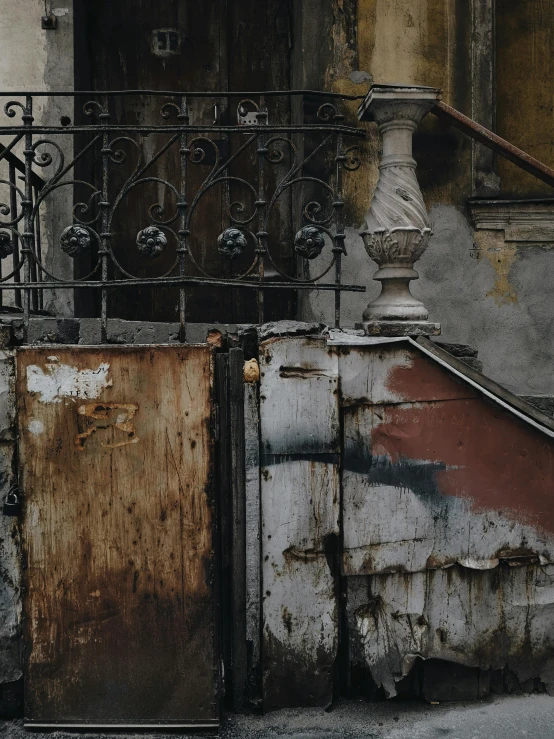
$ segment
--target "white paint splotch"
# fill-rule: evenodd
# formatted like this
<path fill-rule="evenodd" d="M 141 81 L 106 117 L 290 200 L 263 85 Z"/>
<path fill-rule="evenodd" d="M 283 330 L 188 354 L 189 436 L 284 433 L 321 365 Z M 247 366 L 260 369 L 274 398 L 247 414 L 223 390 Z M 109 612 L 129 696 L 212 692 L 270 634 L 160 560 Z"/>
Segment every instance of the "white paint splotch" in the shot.
<path fill-rule="evenodd" d="M 30 433 L 34 435 L 38 435 L 44 432 L 44 424 L 38 419 L 31 419 L 27 427 Z"/>
<path fill-rule="evenodd" d="M 96 399 L 104 388 L 112 386 L 112 380 L 108 379 L 109 363 L 101 363 L 96 369 L 79 369 L 67 364 L 60 363 L 57 357 L 49 357 L 49 362 L 45 364 L 43 368 L 37 365 L 28 365 L 27 370 L 27 391 L 39 394 L 39 400 L 44 403 L 61 402 L 62 398 L 89 399 Z"/>

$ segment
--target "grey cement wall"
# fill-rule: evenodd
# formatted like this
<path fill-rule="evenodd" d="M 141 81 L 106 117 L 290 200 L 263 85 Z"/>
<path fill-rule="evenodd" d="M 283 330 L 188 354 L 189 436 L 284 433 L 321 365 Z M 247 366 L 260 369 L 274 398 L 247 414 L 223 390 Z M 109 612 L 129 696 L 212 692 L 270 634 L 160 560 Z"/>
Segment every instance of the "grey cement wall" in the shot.
<path fill-rule="evenodd" d="M 465 213 L 456 207 L 443 205 L 430 208 L 433 235 L 426 253 L 415 266 L 421 278 L 411 283 L 414 296 L 423 301 L 429 311 L 430 319 L 442 323 L 442 340 L 470 345 L 478 350 L 484 373 L 513 392 L 524 395 L 554 395 L 554 302 L 551 298 L 554 269 L 554 249 L 541 245 L 520 246 L 515 251 L 515 257 L 509 264 L 501 251 L 496 258 L 496 244 L 474 249 L 475 233 Z M 348 255 L 344 259 L 344 282 L 366 285 L 367 293 L 344 293 L 343 298 L 343 327 L 352 327 L 359 321 L 367 304 L 379 294 L 380 286 L 371 278 L 378 267 L 368 258 L 359 235 L 360 228 L 347 228 L 346 248 Z M 302 320 L 331 322 L 333 318 L 333 299 L 331 293 L 312 293 L 304 302 Z"/>

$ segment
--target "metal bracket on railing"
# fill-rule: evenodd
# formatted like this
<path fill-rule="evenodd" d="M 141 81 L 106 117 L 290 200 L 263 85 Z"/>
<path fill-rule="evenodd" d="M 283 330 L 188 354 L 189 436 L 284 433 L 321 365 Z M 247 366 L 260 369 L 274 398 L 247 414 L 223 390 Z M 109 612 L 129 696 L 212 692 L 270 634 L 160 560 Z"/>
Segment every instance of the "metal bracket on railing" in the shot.
<path fill-rule="evenodd" d="M 237 122 L 239 126 L 251 126 L 268 125 L 268 119 L 267 110 L 262 108 L 251 99 L 245 99 L 240 102 L 237 107 Z"/>

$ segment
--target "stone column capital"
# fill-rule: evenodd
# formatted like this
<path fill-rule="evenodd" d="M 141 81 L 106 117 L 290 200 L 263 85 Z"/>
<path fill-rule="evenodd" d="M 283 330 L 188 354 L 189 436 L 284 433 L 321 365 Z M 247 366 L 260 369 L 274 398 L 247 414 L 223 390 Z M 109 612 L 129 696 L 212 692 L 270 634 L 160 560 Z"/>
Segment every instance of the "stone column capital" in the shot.
<path fill-rule="evenodd" d="M 437 88 L 419 86 L 381 85 L 371 88 L 359 107 L 358 114 L 359 119 L 365 121 L 375 121 L 380 127 L 393 121 L 396 127 L 402 127 L 404 120 L 408 126 L 411 122 L 414 129 L 428 112 L 436 105 L 440 98 L 441 90 Z"/>

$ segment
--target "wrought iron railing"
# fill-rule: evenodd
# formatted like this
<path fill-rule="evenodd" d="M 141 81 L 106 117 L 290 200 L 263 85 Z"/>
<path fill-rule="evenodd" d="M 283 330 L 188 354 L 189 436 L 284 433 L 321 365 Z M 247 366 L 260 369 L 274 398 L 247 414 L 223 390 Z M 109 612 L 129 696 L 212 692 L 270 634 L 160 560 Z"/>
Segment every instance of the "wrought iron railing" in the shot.
<path fill-rule="evenodd" d="M 341 291 L 363 291 L 364 287 L 342 283 L 341 264 L 344 254 L 344 176 L 360 166 L 359 143 L 365 130 L 346 123 L 344 109 L 354 97 L 304 91 L 253 93 L 122 92 L 0 93 L 5 100 L 0 117 L 0 186 L 7 194 L 0 197 L 0 259 L 12 267 L 0 273 L 0 295 L 11 291 L 13 305 L 21 307 L 26 327 L 33 312 L 42 309 L 44 290 L 91 290 L 100 293 L 99 311 L 105 341 L 113 290 L 171 288 L 178 292 L 177 311 L 183 339 L 188 300 L 193 290 L 243 289 L 256 291 L 257 321 L 264 322 L 264 296 L 267 290 L 332 290 L 335 295 L 335 324 L 339 324 Z M 45 236 L 44 220 L 50 208 L 58 207 L 57 226 Z M 74 260 L 76 269 L 56 271 L 62 252 Z M 45 102 L 56 97 L 56 120 Z"/>

